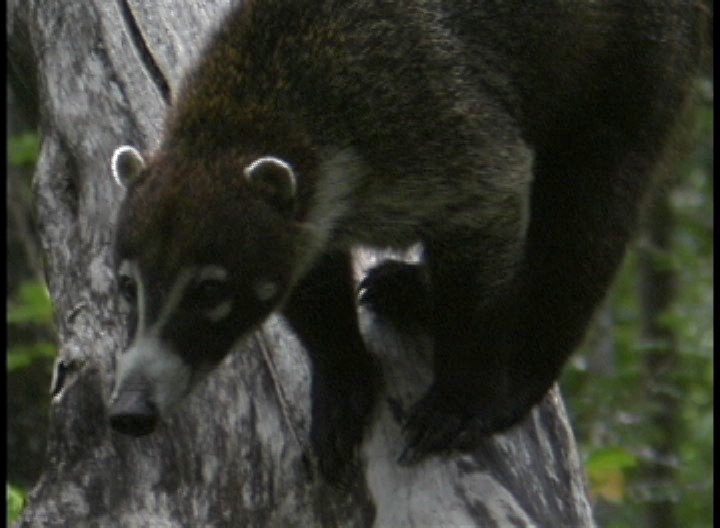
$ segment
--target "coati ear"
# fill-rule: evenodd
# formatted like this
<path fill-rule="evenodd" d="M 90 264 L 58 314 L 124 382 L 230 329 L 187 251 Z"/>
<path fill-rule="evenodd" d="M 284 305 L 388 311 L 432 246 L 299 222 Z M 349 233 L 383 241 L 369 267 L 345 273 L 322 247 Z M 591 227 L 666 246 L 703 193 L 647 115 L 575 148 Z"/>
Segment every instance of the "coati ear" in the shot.
<path fill-rule="evenodd" d="M 290 165 L 280 159 L 273 157 L 260 157 L 244 168 L 244 176 L 263 197 L 267 202 L 285 212 L 292 211 L 295 202 L 296 188 L 296 176 Z"/>
<path fill-rule="evenodd" d="M 111 163 L 112 174 L 117 184 L 124 188 L 128 188 L 129 184 L 138 179 L 142 172 L 145 166 L 144 160 L 139 152 L 134 147 L 128 146 L 121 146 L 114 151 Z"/>

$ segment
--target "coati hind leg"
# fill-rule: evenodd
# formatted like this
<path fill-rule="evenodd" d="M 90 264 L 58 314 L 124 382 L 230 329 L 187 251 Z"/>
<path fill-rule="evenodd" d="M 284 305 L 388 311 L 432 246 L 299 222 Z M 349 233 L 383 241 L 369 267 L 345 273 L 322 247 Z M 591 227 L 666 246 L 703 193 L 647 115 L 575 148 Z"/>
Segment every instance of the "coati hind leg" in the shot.
<path fill-rule="evenodd" d="M 284 315 L 304 345 L 311 359 L 312 373 L 311 399 L 312 403 L 311 443 L 321 471 L 329 483 L 341 486 L 347 485 L 352 478 L 357 448 L 361 442 L 364 428 L 373 405 L 376 374 L 372 358 L 366 350 L 359 332 L 349 253 L 339 252 L 321 257 L 294 290 L 283 310 Z"/>

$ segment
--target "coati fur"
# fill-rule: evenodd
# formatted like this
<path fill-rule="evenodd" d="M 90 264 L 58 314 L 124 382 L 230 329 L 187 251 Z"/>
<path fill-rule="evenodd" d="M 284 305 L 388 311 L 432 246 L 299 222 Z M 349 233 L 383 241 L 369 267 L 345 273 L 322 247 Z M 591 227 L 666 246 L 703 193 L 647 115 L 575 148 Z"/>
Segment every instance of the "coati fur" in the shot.
<path fill-rule="evenodd" d="M 427 326 L 434 338 L 434 383 L 408 413 L 401 462 L 410 465 L 430 454 L 448 450 L 469 426 L 489 435 L 515 425 L 543 397 L 580 341 L 621 260 L 654 169 L 686 99 L 700 54 L 700 11 L 692 0 L 577 1 L 375 0 L 251 0 L 232 10 L 184 81 L 168 114 L 160 149 L 144 155 L 127 146 L 115 152 L 112 173 L 127 190 L 117 221 L 115 256 L 120 292 L 130 310 L 129 348 L 120 359 L 110 421 L 118 431 L 142 435 L 230 351 L 232 344 L 276 310 L 285 316 L 309 353 L 312 366 L 312 445 L 326 479 L 337 483 L 347 476 L 373 404 L 373 362 L 358 331 L 348 249 L 358 244 L 401 248 L 421 241 L 428 278 Z M 384 263 L 364 281 L 366 303 L 378 313 L 391 313 L 395 291 L 417 291 L 417 303 L 424 299 L 416 268 Z"/>

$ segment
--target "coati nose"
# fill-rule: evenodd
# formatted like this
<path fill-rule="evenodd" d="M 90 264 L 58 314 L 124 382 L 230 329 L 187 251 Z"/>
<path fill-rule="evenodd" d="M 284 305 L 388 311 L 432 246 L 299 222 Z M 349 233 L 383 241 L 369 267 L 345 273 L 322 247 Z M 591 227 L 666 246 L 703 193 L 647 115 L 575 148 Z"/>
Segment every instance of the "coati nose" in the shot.
<path fill-rule="evenodd" d="M 144 391 L 127 391 L 118 395 L 118 397 L 112 405 L 109 417 L 110 423 L 113 429 L 121 433 L 136 436 L 142 436 L 151 433 L 154 429 L 158 421 L 159 416 L 156 407 L 150 400 Z"/>

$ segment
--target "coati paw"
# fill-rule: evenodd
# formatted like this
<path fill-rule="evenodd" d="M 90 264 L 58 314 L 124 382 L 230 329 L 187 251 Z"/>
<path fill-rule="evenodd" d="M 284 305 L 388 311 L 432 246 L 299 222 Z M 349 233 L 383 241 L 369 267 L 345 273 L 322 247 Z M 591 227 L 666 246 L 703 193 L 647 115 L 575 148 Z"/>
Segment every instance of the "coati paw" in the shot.
<path fill-rule="evenodd" d="M 359 448 L 363 439 L 364 429 L 372 407 L 373 393 L 369 384 L 356 383 L 354 387 L 344 394 L 326 392 L 326 396 L 314 397 L 312 424 L 310 436 L 312 447 L 317 459 L 319 471 L 327 482 L 334 487 L 346 490 L 352 487 L 359 473 Z"/>
<path fill-rule="evenodd" d="M 433 387 L 412 409 L 403 427 L 407 445 L 397 461 L 402 465 L 413 465 L 430 455 L 455 451 L 467 451 L 476 447 L 482 439 L 496 433 L 502 432 L 521 422 L 546 393 L 550 386 L 543 388 L 539 385 L 531 390 L 518 390 L 513 397 L 499 398 L 490 398 L 481 408 L 460 404 L 471 400 L 449 390 L 443 390 Z"/>
<path fill-rule="evenodd" d="M 424 268 L 418 264 L 411 264 L 397 260 L 386 260 L 377 266 L 369 270 L 366 276 L 359 284 L 360 293 L 358 301 L 376 315 L 389 321 L 400 329 L 407 330 L 414 330 L 427 327 L 431 311 L 431 304 L 429 287 Z"/>
<path fill-rule="evenodd" d="M 456 440 L 471 420 L 472 416 L 459 406 L 451 405 L 452 400 L 442 391 L 433 386 L 422 399 L 413 406 L 408 417 L 403 426 L 403 430 L 406 440 L 406 446 L 398 460 L 399 465 L 409 466 L 416 464 L 428 455 L 448 451 L 453 448 Z"/>

